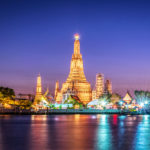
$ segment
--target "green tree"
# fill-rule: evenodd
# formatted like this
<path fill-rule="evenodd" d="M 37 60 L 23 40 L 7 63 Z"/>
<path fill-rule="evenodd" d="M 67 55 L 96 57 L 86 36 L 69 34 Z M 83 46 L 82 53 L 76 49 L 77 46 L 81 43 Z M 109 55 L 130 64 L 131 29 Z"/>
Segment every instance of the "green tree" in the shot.
<path fill-rule="evenodd" d="M 3 96 L 3 98 L 8 98 L 13 99 L 15 97 L 15 93 L 13 89 L 6 87 L 0 87 L 0 91 Z"/>
<path fill-rule="evenodd" d="M 62 109 L 62 105 L 61 106 L 60 104 L 59 109 Z"/>
<path fill-rule="evenodd" d="M 64 104 L 72 104 L 74 108 L 76 106 L 74 105 L 79 105 L 79 106 L 84 104 L 81 102 L 81 101 L 74 98 L 70 95 L 67 100 L 65 100 Z"/>
<path fill-rule="evenodd" d="M 142 104 L 146 103 L 150 103 L 150 92 L 148 91 L 141 91 L 143 90 L 139 91 L 137 90 L 134 92 L 135 98 L 138 104 L 144 103 Z"/>
<path fill-rule="evenodd" d="M 21 108 L 24 109 L 29 109 L 31 107 L 32 103 L 30 100 L 18 100 L 16 105 Z"/>
<path fill-rule="evenodd" d="M 2 105 L 7 104 L 14 104 L 15 93 L 13 89 L 6 87 L 0 87 L 0 102 Z"/>
<path fill-rule="evenodd" d="M 0 93 L 0 103 L 3 103 L 4 97 L 1 91 Z"/>
<path fill-rule="evenodd" d="M 111 103 L 116 104 L 121 100 L 121 96 L 119 94 L 115 93 L 111 95 L 110 100 Z"/>
<path fill-rule="evenodd" d="M 111 100 L 111 94 L 107 93 L 105 94 L 103 94 L 103 95 L 99 97 L 99 104 L 101 105 L 102 104 L 106 104 L 110 102 Z"/>

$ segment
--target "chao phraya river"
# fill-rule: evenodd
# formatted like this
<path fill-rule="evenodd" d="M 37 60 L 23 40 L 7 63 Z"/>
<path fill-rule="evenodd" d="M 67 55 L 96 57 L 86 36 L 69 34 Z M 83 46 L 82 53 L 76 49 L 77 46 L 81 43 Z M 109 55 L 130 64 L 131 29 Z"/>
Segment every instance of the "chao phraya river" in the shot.
<path fill-rule="evenodd" d="M 146 115 L 131 116 L 115 115 L 47 115 L 26 115 L 22 116 L 8 115 L 0 115 L 0 150 L 150 150 L 150 116 Z"/>

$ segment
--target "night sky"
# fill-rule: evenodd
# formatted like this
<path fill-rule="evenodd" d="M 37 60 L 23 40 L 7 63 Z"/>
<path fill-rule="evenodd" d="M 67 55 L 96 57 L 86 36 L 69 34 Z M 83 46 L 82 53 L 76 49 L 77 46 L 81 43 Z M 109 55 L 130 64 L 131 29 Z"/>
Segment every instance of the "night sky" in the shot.
<path fill-rule="evenodd" d="M 42 77 L 43 91 L 48 86 L 53 94 L 56 79 L 61 83 L 65 81 L 69 73 L 71 56 L 73 52 L 74 34 L 79 32 L 80 36 L 81 52 L 83 56 L 84 68 L 85 74 L 92 87 L 94 86 L 96 73 L 103 73 L 105 77 L 111 79 L 113 86 L 113 91 L 124 95 L 128 88 L 131 92 L 137 89 L 150 90 L 150 9 L 150 2 L 143 0 L 128 1 L 124 0 L 115 1 L 101 0 L 97 1 L 93 0 L 67 0 L 69 1 L 61 0 L 33 0 L 0 0 L 0 86 L 7 86 L 15 89 L 15 93 L 35 93 L 36 77 L 40 73 Z"/>

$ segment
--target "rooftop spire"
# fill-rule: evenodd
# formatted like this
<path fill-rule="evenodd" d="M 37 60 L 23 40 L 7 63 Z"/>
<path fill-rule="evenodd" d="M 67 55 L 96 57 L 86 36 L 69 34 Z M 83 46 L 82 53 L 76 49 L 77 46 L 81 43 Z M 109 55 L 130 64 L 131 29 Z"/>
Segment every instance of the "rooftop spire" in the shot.
<path fill-rule="evenodd" d="M 42 86 L 40 73 L 37 77 L 37 81 L 36 92 L 36 99 L 41 99 L 42 93 Z"/>
<path fill-rule="evenodd" d="M 80 38 L 80 37 L 78 33 L 77 32 L 74 36 L 75 40 L 79 40 Z"/>
<path fill-rule="evenodd" d="M 41 76 L 39 71 L 38 77 L 42 77 Z"/>
<path fill-rule="evenodd" d="M 78 33 L 77 32 L 74 36 L 75 40 L 74 45 L 74 54 L 80 54 L 80 44 L 79 39 L 80 37 Z"/>

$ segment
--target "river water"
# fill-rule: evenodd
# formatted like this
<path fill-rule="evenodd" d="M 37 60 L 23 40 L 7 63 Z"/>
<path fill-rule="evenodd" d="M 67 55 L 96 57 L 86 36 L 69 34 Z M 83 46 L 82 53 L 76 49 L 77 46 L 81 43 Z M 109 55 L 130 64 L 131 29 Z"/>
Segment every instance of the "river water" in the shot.
<path fill-rule="evenodd" d="M 0 150 L 150 150 L 150 116 L 146 115 L 133 116 L 113 115 L 30 115 L 19 116 L 11 115 L 0 115 Z"/>

